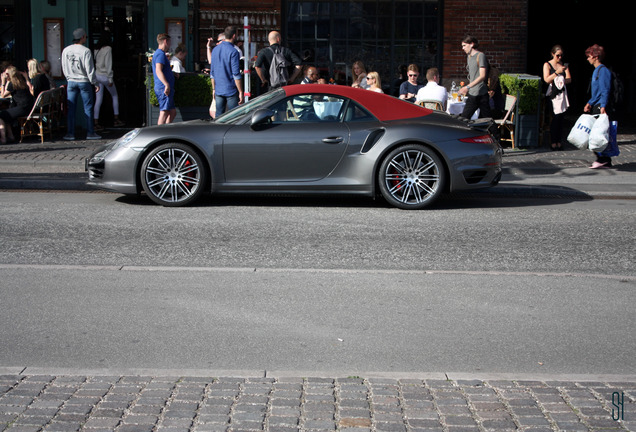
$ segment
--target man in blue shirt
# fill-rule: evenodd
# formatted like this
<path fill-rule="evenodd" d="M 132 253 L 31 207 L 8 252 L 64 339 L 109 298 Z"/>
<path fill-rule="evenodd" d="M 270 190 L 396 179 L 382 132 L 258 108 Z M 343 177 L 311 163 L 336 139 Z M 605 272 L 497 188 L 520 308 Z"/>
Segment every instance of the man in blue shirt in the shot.
<path fill-rule="evenodd" d="M 152 66 L 154 78 L 154 90 L 159 102 L 160 111 L 157 124 L 159 125 L 172 123 L 176 115 L 176 107 L 174 101 L 174 88 L 175 78 L 170 65 L 170 62 L 166 55 L 170 48 L 170 35 L 163 33 L 157 36 L 158 48 L 153 55 L 152 62 Z"/>
<path fill-rule="evenodd" d="M 216 102 L 216 115 L 220 115 L 226 111 L 234 108 L 243 102 L 244 97 L 241 83 L 240 62 L 240 53 L 234 44 L 236 37 L 236 26 L 227 26 L 224 32 L 225 39 L 212 50 L 210 66 L 210 75 L 214 98 Z M 213 49 L 208 43 L 208 50 Z"/>

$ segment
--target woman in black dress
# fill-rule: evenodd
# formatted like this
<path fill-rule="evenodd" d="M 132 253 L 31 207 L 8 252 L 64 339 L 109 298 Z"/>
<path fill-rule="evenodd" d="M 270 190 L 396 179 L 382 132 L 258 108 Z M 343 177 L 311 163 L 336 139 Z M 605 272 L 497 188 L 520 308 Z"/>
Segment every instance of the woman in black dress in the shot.
<path fill-rule="evenodd" d="M 29 81 L 26 82 L 33 96 L 34 101 L 36 101 L 39 94 L 43 91 L 50 90 L 50 83 L 40 64 L 38 60 L 33 58 L 28 61 L 27 64 Z"/>
<path fill-rule="evenodd" d="M 34 100 L 25 77 L 23 73 L 19 72 L 15 66 L 9 66 L 2 75 L 2 89 L 0 95 L 1 99 L 11 97 L 11 103 L 9 108 L 0 111 L 0 143 L 4 144 L 8 141 L 14 141 L 15 139 L 12 129 L 13 122 L 20 117 L 27 116 L 33 107 Z"/>

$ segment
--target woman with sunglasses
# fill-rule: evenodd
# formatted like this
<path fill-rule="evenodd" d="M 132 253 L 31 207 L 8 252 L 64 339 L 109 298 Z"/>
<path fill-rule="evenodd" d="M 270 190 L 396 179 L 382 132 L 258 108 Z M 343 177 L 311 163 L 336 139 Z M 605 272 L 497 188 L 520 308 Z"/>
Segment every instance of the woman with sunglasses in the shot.
<path fill-rule="evenodd" d="M 546 95 L 551 100 L 553 115 L 550 128 L 551 140 L 551 150 L 562 150 L 562 142 L 563 118 L 569 106 L 566 85 L 571 82 L 571 77 L 568 65 L 562 62 L 563 52 L 561 45 L 555 45 L 551 51 L 552 58 L 543 65 L 543 80 L 549 86 Z"/>
<path fill-rule="evenodd" d="M 380 77 L 378 73 L 374 71 L 367 73 L 366 80 L 366 81 L 368 85 L 367 91 L 368 90 L 374 91 L 380 93 L 384 93 L 382 89 L 381 88 L 381 82 Z"/>

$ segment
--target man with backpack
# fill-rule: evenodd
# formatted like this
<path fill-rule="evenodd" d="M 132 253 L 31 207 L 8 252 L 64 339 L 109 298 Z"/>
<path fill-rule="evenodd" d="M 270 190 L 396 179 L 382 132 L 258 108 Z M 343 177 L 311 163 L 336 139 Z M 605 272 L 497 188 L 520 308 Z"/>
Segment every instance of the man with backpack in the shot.
<path fill-rule="evenodd" d="M 268 91 L 277 88 L 293 83 L 301 72 L 301 58 L 291 50 L 280 45 L 281 39 L 280 33 L 276 31 L 271 31 L 268 36 L 270 46 L 263 49 L 259 52 L 255 65 L 256 72 L 261 80 L 264 87 L 267 83 Z M 289 66 L 294 68 L 291 78 L 289 74 Z"/>

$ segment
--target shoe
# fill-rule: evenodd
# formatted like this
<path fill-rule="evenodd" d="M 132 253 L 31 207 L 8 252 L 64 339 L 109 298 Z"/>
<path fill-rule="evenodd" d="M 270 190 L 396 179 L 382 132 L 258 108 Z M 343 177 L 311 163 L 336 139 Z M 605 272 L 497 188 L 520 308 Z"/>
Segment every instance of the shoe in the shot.
<path fill-rule="evenodd" d="M 63 140 L 71 141 L 75 140 L 75 136 L 73 135 L 65 135 L 63 138 Z"/>
<path fill-rule="evenodd" d="M 87 134 L 86 139 L 89 140 L 98 140 L 103 138 L 99 135 L 95 133 L 91 133 L 93 134 Z"/>
<path fill-rule="evenodd" d="M 100 131 L 104 129 L 102 125 L 98 124 L 95 124 L 94 126 L 94 130 L 96 131 Z"/>
<path fill-rule="evenodd" d="M 590 167 L 590 169 L 594 169 L 605 168 L 607 167 L 607 163 L 601 163 L 597 161 L 594 161 Z"/>
<path fill-rule="evenodd" d="M 125 123 L 119 119 L 114 121 L 114 127 L 121 127 L 125 126 Z"/>

